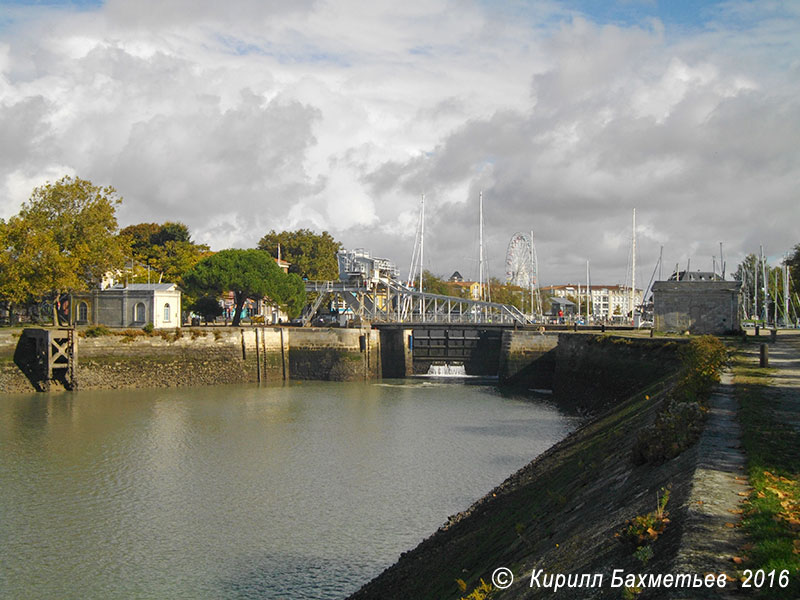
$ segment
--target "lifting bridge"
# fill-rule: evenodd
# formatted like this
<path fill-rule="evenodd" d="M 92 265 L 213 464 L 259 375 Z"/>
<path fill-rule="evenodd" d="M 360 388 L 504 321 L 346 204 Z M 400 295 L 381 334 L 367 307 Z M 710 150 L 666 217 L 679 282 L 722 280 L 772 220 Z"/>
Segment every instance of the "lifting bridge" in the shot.
<path fill-rule="evenodd" d="M 379 323 L 430 323 L 522 325 L 532 324 L 533 320 L 515 307 L 505 304 L 420 292 L 390 279 L 381 279 L 378 283 L 358 281 L 306 281 L 306 292 L 318 294 L 308 313 L 304 317 L 304 325 L 308 325 L 311 319 L 323 302 L 338 300 L 357 317 L 364 321 Z"/>

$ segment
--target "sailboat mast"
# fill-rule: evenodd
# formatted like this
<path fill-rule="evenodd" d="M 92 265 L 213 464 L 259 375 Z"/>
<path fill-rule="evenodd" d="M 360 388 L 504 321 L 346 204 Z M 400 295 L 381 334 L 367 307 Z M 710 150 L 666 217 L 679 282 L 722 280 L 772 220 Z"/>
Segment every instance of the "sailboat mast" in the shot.
<path fill-rule="evenodd" d="M 420 232 L 421 230 L 420 239 L 420 257 L 419 292 L 423 292 L 423 281 L 424 259 L 424 235 L 425 213 L 425 196 L 423 192 L 421 199 L 421 218 Z"/>
<path fill-rule="evenodd" d="M 789 323 L 789 276 L 788 263 L 784 263 L 783 283 L 784 299 L 784 325 L 788 327 Z"/>
<path fill-rule="evenodd" d="M 586 313 L 587 325 L 589 321 L 589 315 L 591 299 L 591 289 L 589 269 L 589 262 L 587 259 L 586 266 L 586 270 L 587 292 Z"/>
<path fill-rule="evenodd" d="M 763 294 L 762 309 L 763 320 L 766 327 L 768 318 L 768 286 L 766 264 L 763 254 L 763 246 L 760 246 L 760 256 L 762 275 Z"/>
<path fill-rule="evenodd" d="M 485 296 L 484 291 L 484 270 L 483 235 L 483 213 L 482 190 L 479 195 L 479 298 L 482 302 Z"/>
<path fill-rule="evenodd" d="M 754 256 L 753 265 L 753 310 L 752 319 L 758 320 L 759 316 L 758 299 L 758 265 L 756 262 Z"/>
<path fill-rule="evenodd" d="M 631 313 L 631 319 L 635 318 L 634 317 L 635 280 L 636 262 L 636 212 L 634 207 L 633 211 L 632 222 L 632 241 L 631 282 L 630 299 L 629 304 Z"/>
<path fill-rule="evenodd" d="M 535 272 L 534 246 L 533 230 L 530 231 L 530 245 L 529 249 L 530 253 L 530 271 L 529 276 L 530 298 L 530 311 L 532 318 L 534 314 L 534 280 L 537 275 Z"/>

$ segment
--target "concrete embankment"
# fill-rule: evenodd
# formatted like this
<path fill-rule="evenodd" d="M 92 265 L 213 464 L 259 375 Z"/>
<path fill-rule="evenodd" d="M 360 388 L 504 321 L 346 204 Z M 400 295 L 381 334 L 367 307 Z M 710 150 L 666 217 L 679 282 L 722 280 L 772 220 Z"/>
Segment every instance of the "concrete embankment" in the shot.
<path fill-rule="evenodd" d="M 367 329 L 311 329 L 268 327 L 229 328 L 203 327 L 158 332 L 148 335 L 140 330 L 113 330 L 112 334 L 79 338 L 77 377 L 79 389 L 104 389 L 206 385 L 256 382 L 261 376 L 261 381 L 274 382 L 286 379 L 353 380 L 377 377 L 380 366 L 380 349 L 378 332 Z M 0 330 L 0 390 L 7 393 L 35 391 L 36 370 L 34 349 L 26 343 L 24 329 Z"/>
<path fill-rule="evenodd" d="M 683 340 L 635 340 L 603 336 L 563 335 L 553 356 L 555 401 L 563 394 L 596 417 L 508 479 L 466 511 L 450 518 L 439 530 L 352 596 L 352 600 L 377 599 L 447 600 L 466 597 L 484 581 L 489 583 L 495 570 L 504 566 L 513 573 L 514 583 L 506 589 L 494 589 L 490 599 L 623 597 L 624 587 L 611 587 L 614 569 L 626 575 L 675 573 L 678 568 L 702 579 L 704 572 L 692 572 L 692 566 L 678 560 L 698 461 L 698 445 L 693 445 L 668 461 L 639 464 L 634 449 L 668 403 L 673 393 L 679 367 L 678 350 Z M 623 534 L 634 518 L 655 512 L 659 500 L 666 502 L 669 521 L 642 550 Z M 646 589 L 644 598 L 674 598 L 675 588 Z M 554 577 L 560 575 L 576 585 L 553 592 Z"/>

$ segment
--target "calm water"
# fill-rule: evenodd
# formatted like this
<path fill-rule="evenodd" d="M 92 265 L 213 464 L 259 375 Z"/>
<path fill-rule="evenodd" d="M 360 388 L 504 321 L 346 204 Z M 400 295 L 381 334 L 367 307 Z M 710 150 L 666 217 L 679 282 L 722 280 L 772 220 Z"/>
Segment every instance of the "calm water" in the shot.
<path fill-rule="evenodd" d="M 182 598 L 203 599 L 264 598 L 344 598 L 440 526 L 449 515 L 463 509 L 578 425 L 549 405 L 499 395 L 492 387 L 420 380 L 366 384 L 297 383 L 282 387 L 239 386 L 172 390 L 86 392 L 28 396 L 0 396 L 0 598 Z"/>

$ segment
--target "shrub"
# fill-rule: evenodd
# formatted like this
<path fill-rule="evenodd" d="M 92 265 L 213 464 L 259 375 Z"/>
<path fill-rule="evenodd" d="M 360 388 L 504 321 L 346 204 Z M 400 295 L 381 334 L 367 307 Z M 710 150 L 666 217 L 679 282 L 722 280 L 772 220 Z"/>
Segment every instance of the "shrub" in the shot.
<path fill-rule="evenodd" d="M 94 338 L 103 336 L 107 336 L 112 334 L 111 330 L 105 326 L 101 325 L 97 325 L 89 327 L 82 332 L 84 337 L 90 338 Z"/>
<path fill-rule="evenodd" d="M 698 440 L 703 428 L 705 414 L 698 402 L 689 402 L 677 401 L 673 399 L 669 401 L 665 409 L 659 413 L 654 424 L 641 430 L 638 435 L 633 447 L 633 460 L 635 464 L 643 464 L 647 462 L 660 463 L 675 457 L 688 448 Z"/>
<path fill-rule="evenodd" d="M 154 326 L 152 322 L 148 322 L 142 329 L 143 329 L 143 331 L 149 335 L 153 333 L 154 329 Z"/>
<path fill-rule="evenodd" d="M 705 401 L 710 395 L 714 387 L 720 380 L 720 374 L 728 359 L 727 351 L 723 343 L 714 336 L 706 335 L 692 339 L 680 352 L 684 370 L 684 374 L 678 385 L 678 389 L 687 401 Z"/>
<path fill-rule="evenodd" d="M 691 446 L 698 440 L 703 428 L 706 410 L 705 404 L 715 386 L 720 380 L 720 374 L 728 359 L 727 351 L 723 343 L 714 336 L 707 335 L 694 338 L 680 351 L 682 369 L 678 379 L 665 406 L 656 418 L 654 424 L 639 431 L 633 447 L 633 460 L 636 465 L 648 462 L 663 462 L 675 457 Z"/>

